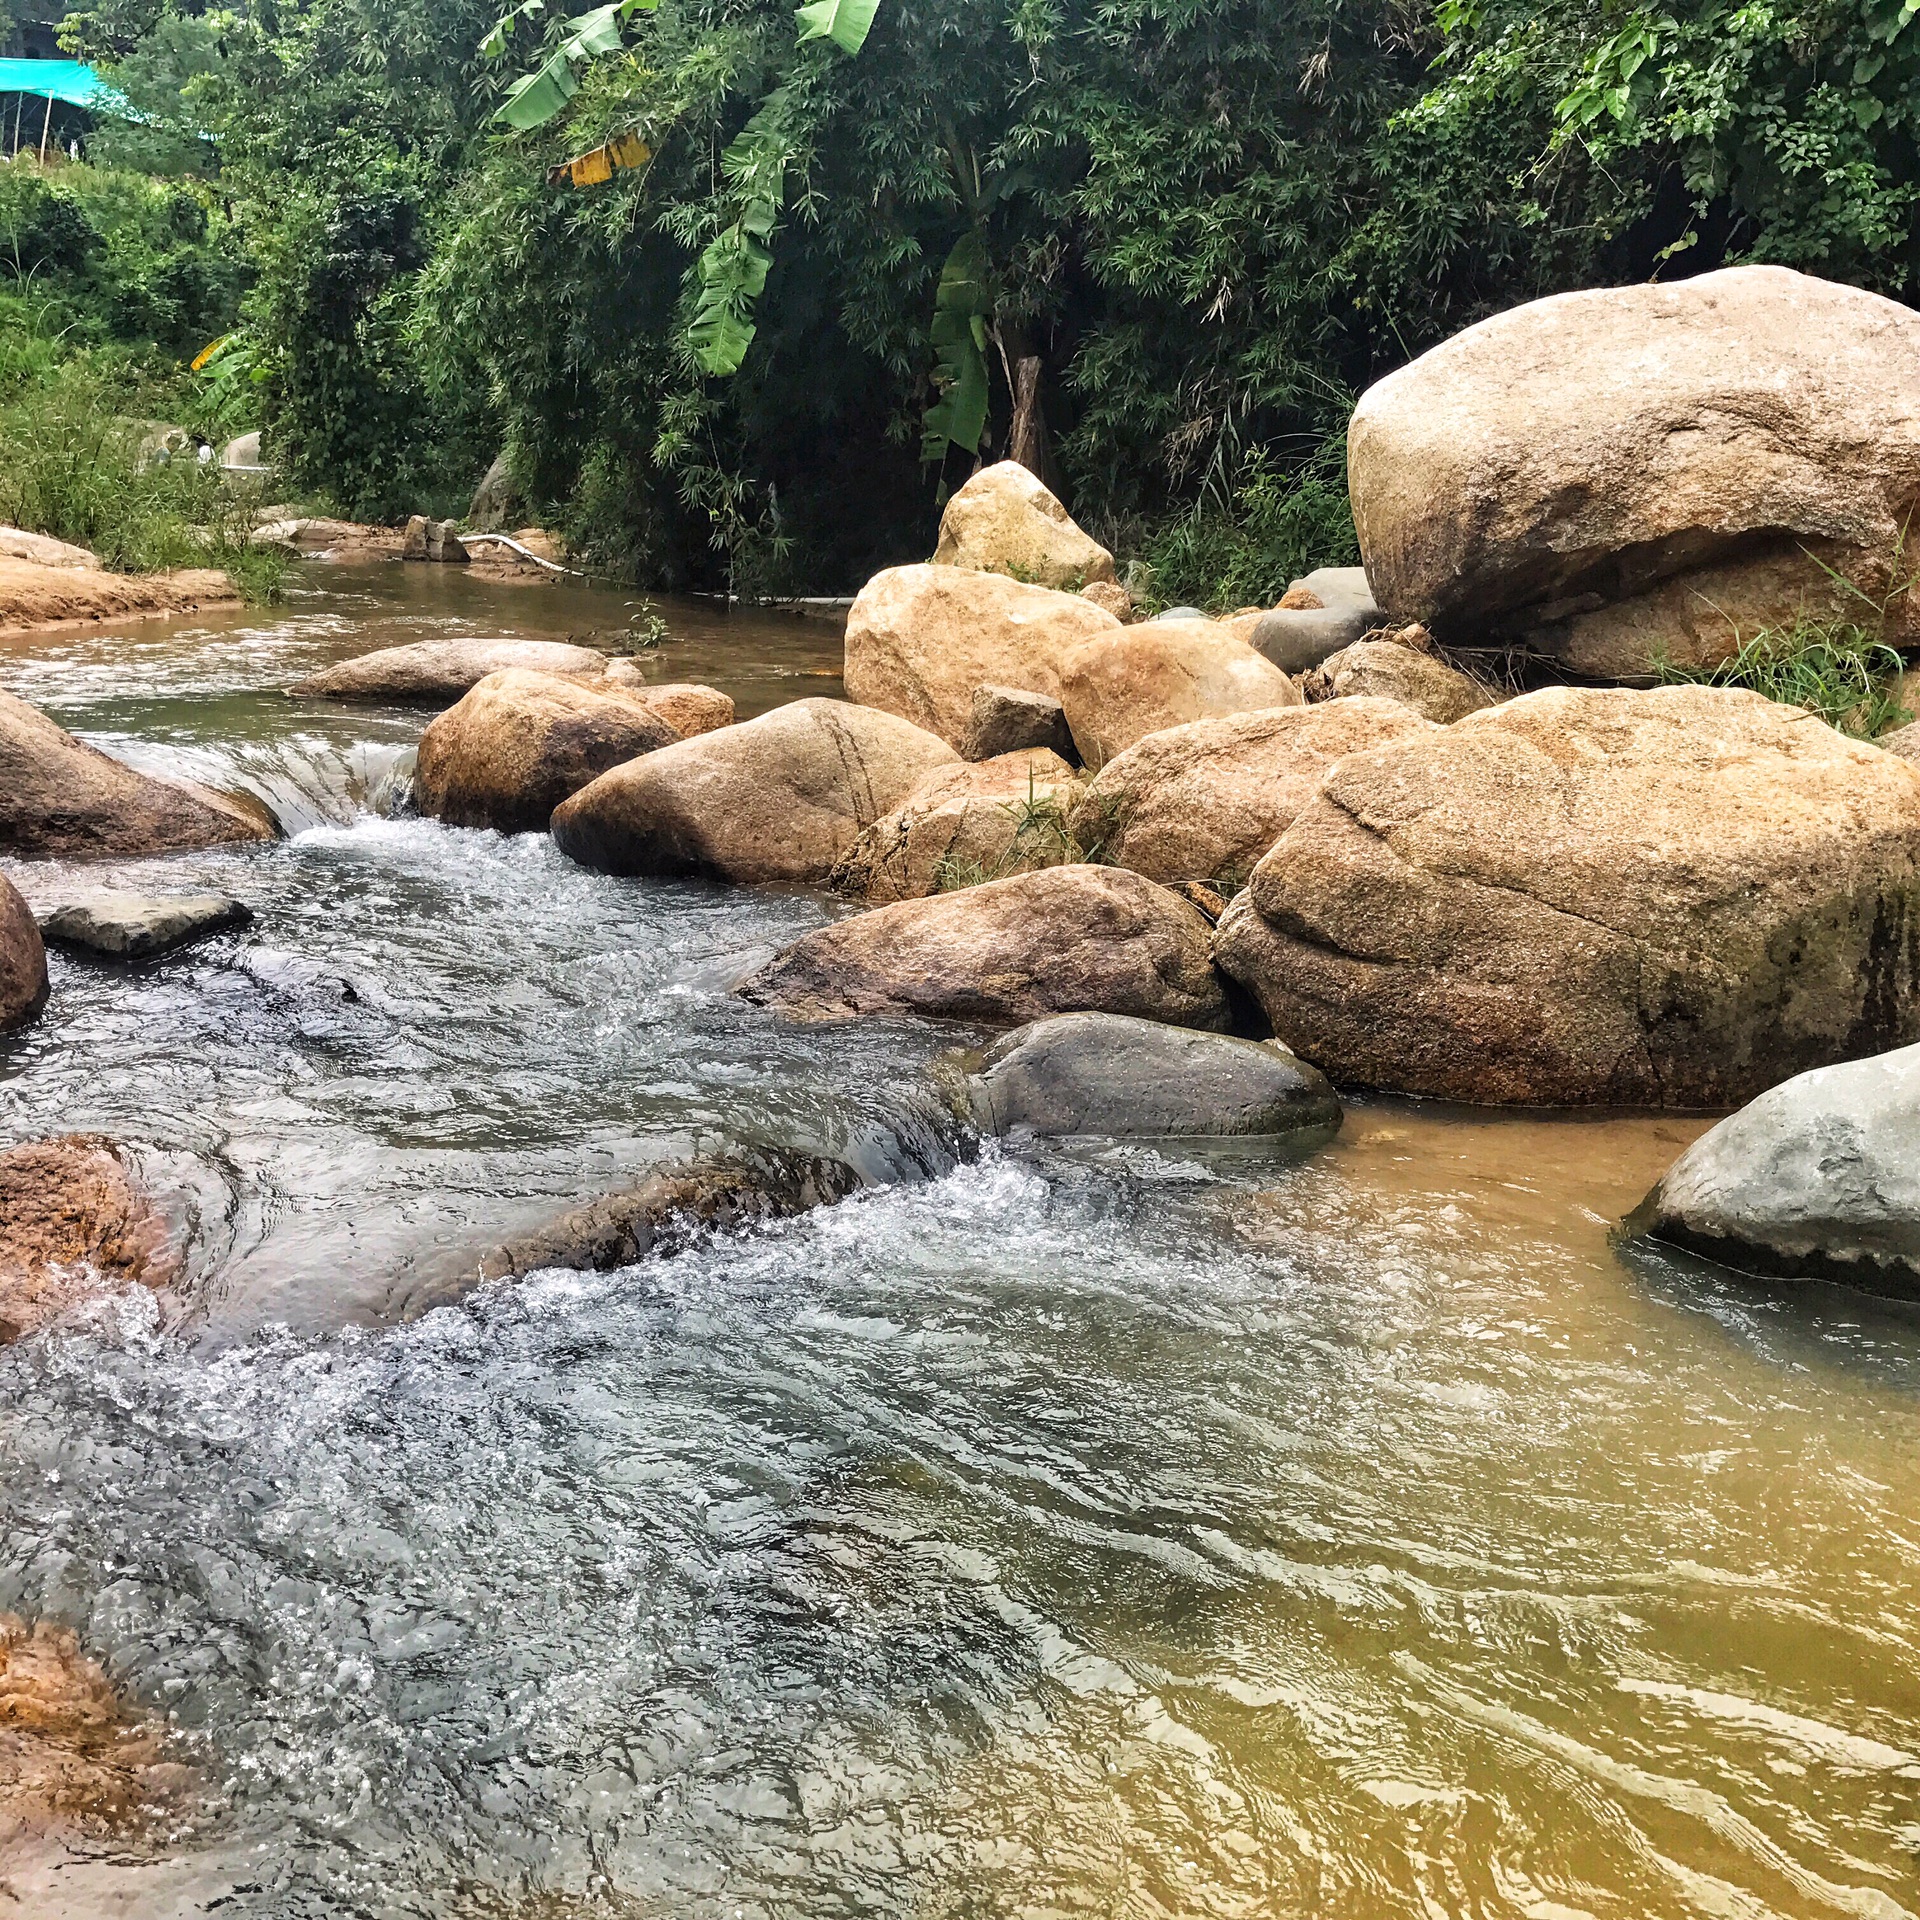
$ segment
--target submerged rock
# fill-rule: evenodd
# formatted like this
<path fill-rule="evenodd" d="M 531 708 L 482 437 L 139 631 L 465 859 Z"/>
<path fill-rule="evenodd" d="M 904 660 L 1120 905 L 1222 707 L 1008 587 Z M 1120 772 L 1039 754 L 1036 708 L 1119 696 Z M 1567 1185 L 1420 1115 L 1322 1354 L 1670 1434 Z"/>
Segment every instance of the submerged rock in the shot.
<path fill-rule="evenodd" d="M 218 932 L 245 927 L 252 922 L 252 911 L 240 900 L 222 893 L 151 895 L 115 889 L 93 891 L 60 900 L 41 909 L 38 920 L 44 938 L 59 944 L 81 948 L 114 959 L 134 961 L 155 958 Z"/>
<path fill-rule="evenodd" d="M 1424 620 L 1444 644 L 1515 639 L 1590 677 L 1652 674 L 1657 656 L 1706 665 L 1732 653 L 1743 633 L 1828 610 L 1845 591 L 1823 567 L 1835 570 L 1876 601 L 1892 586 L 1920 485 L 1920 314 L 1876 294 L 1772 266 L 1741 266 L 1676 281 L 1567 293 L 1529 303 L 1474 325 L 1368 389 L 1349 430 L 1349 485 L 1367 572 L 1381 601 L 1401 618 Z M 1906 595 L 1893 602 L 1891 641 L 1920 632 L 1920 611 Z"/>
<path fill-rule="evenodd" d="M 1060 695 L 1076 747 L 1087 767 L 1097 769 L 1150 733 L 1211 716 L 1302 705 L 1301 692 L 1286 675 L 1223 626 L 1202 617 L 1177 620 L 1165 617 L 1098 637 L 1067 654 L 1060 667 Z"/>
<path fill-rule="evenodd" d="M 1326 701 L 1370 697 L 1395 700 L 1427 720 L 1444 725 L 1496 703 L 1494 695 L 1476 679 L 1439 659 L 1422 647 L 1392 637 L 1360 642 L 1330 656 L 1302 685 L 1309 700 Z M 1424 640 L 1423 629 L 1410 630 Z"/>
<path fill-rule="evenodd" d="M 1065 1011 L 1101 1010 L 1214 1029 L 1228 1024 L 1226 993 L 1208 960 L 1209 923 L 1191 903 L 1135 873 L 1076 863 L 871 910 L 804 935 L 737 990 L 748 1000 L 807 1018 L 842 1018 L 881 1013 L 915 1013 L 1010 1025 Z"/>
<path fill-rule="evenodd" d="M 943 513 L 934 563 L 960 568 L 1003 573 L 1019 581 L 1076 592 L 1093 582 L 1110 583 L 1116 578 L 1112 554 L 1082 531 L 1055 495 L 1024 465 L 1004 460 L 978 471 L 950 498 Z"/>
<path fill-rule="evenodd" d="M 1810 1071 L 1772 1088 L 1708 1131 L 1684 1152 L 1628 1221 L 1629 1230 L 1680 1246 L 1730 1267 L 1780 1277 L 1836 1280 L 1874 1292 L 1920 1299 L 1920 1045 Z"/>
<path fill-rule="evenodd" d="M 1291 584 L 1277 607 L 1259 616 L 1248 636 L 1250 644 L 1283 671 L 1293 675 L 1303 673 L 1384 623 L 1386 617 L 1375 601 L 1364 567 L 1318 569 Z"/>
<path fill-rule="evenodd" d="M 0 853 L 23 858 L 83 860 L 133 857 L 273 838 L 273 827 L 258 805 L 199 787 L 146 775 L 80 741 L 23 701 L 0 692 Z"/>
<path fill-rule="evenodd" d="M 971 1109 L 984 1129 L 1002 1135 L 1020 1127 L 1041 1135 L 1134 1138 L 1280 1138 L 1337 1127 L 1342 1108 L 1324 1076 L 1277 1042 L 1260 1042 L 1108 1013 L 1084 1012 L 1061 1015 L 1024 1026 L 964 1061 Z"/>
<path fill-rule="evenodd" d="M 1054 752 L 1042 749 L 944 768 L 929 776 L 901 805 L 865 829 L 832 870 L 830 885 L 876 904 L 914 898 L 1067 861 L 1078 856 L 1067 834 L 1067 811 L 1078 781 L 1074 770 Z"/>
<path fill-rule="evenodd" d="M 0 1150 L 0 1343 L 18 1340 L 92 1297 L 128 1285 L 164 1288 L 177 1276 L 179 1261 L 169 1224 L 123 1164 L 112 1142 L 92 1136 L 68 1135 Z"/>
<path fill-rule="evenodd" d="M 852 1167 L 839 1160 L 778 1148 L 748 1148 L 662 1168 L 629 1190 L 607 1194 L 562 1213 L 549 1222 L 489 1251 L 480 1261 L 481 1278 L 507 1278 L 549 1268 L 608 1271 L 681 1250 L 702 1233 L 736 1231 L 842 1200 L 865 1183 Z"/>
<path fill-rule="evenodd" d="M 1060 669 L 1066 654 L 1084 641 L 1123 631 L 1112 615 L 1082 596 L 1018 582 L 1002 575 L 938 565 L 886 569 L 871 579 L 849 610 L 845 641 L 845 689 L 850 700 L 900 716 L 960 747 L 970 736 L 975 690 L 986 684 L 1061 698 Z"/>
<path fill-rule="evenodd" d="M 640 696 L 601 681 L 579 681 L 544 673 L 510 670 L 489 675 L 431 723 L 421 738 L 414 775 L 414 802 L 421 813 L 451 825 L 512 833 L 545 831 L 555 807 L 610 768 L 678 741 L 681 735 Z"/>
<path fill-rule="evenodd" d="M 1067 760 L 1076 756 L 1062 703 L 1051 696 L 1003 686 L 983 685 L 973 692 L 969 727 L 959 749 L 964 759 L 979 763 L 1028 749 L 1045 749 Z"/>
<path fill-rule="evenodd" d="M 888 713 L 815 697 L 775 709 L 754 720 L 672 744 L 606 772 L 555 810 L 551 824 L 557 845 L 571 858 L 604 871 L 640 875 L 701 875 L 737 881 L 815 881 L 823 879 L 866 827 L 904 800 L 929 773 L 958 759 L 946 742 Z"/>
<path fill-rule="evenodd" d="M 607 658 L 594 650 L 564 642 L 457 637 L 384 648 L 339 663 L 294 683 L 287 691 L 294 696 L 407 703 L 426 702 L 450 704 L 492 673 L 513 669 L 577 677 L 598 677 L 606 672 Z"/>
<path fill-rule="evenodd" d="M 1257 996 L 1276 1035 L 1338 1079 L 1486 1104 L 1616 1104 L 1696 1109 L 1740 1102 L 1795 1072 L 1920 1039 L 1920 784 L 1907 766 L 1803 713 L 1741 690 L 1679 686 L 1645 691 L 1555 688 L 1526 695 L 1446 727 L 1343 757 L 1254 872 L 1216 931 L 1217 962 Z"/>
<path fill-rule="evenodd" d="M 18 1027 L 33 1017 L 45 1000 L 48 989 L 48 973 L 43 941 L 30 907 L 9 880 L 0 875 L 0 1033 Z"/>
<path fill-rule="evenodd" d="M 1430 731 L 1430 725 L 1398 701 L 1355 698 L 1306 707 L 1280 708 L 1202 720 L 1150 734 L 1106 765 L 1076 801 L 1069 825 L 1075 841 L 1111 864 L 1128 867 L 1166 885 L 1205 880 L 1237 888 L 1314 794 L 1328 766 L 1348 753 Z"/>

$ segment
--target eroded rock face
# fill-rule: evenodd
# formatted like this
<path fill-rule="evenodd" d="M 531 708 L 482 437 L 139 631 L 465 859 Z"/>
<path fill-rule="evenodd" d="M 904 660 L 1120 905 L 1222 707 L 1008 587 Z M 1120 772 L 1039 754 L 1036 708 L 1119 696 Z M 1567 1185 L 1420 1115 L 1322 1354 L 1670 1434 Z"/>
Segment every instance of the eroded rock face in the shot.
<path fill-rule="evenodd" d="M 1495 703 L 1491 692 L 1472 677 L 1423 650 L 1389 639 L 1362 641 L 1329 657 L 1302 685 L 1308 699 L 1327 700 L 1369 697 L 1395 700 L 1429 721 L 1445 725 Z"/>
<path fill-rule="evenodd" d="M 1161 619 L 1097 637 L 1066 655 L 1060 668 L 1060 695 L 1076 747 L 1087 766 L 1096 770 L 1149 733 L 1212 716 L 1301 705 L 1301 692 L 1287 676 L 1220 624 L 1203 619 Z"/>
<path fill-rule="evenodd" d="M 1092 583 L 1115 581 L 1113 556 L 1080 529 L 1057 498 L 1025 465 L 1005 460 L 975 473 L 949 500 L 942 517 L 934 564 L 1001 573 L 1030 584 L 1076 592 Z"/>
<path fill-rule="evenodd" d="M 1203 880 L 1237 888 L 1311 798 L 1330 764 L 1351 752 L 1432 731 L 1430 724 L 1396 700 L 1350 698 L 1307 707 L 1279 708 L 1204 720 L 1150 734 L 1106 765 L 1077 801 L 1069 825 L 1077 844 L 1098 850 L 1102 859 L 1170 885 Z"/>
<path fill-rule="evenodd" d="M 1075 753 L 1061 702 L 1049 696 L 1001 686 L 983 686 L 974 690 L 970 728 L 961 746 L 962 758 L 979 763 L 1027 749 L 1046 749 L 1066 759 Z"/>
<path fill-rule="evenodd" d="M 432 722 L 421 739 L 414 777 L 415 802 L 422 813 L 451 825 L 513 833 L 545 830 L 555 807 L 610 768 L 677 741 L 681 736 L 642 699 L 600 680 L 580 682 L 548 674 L 511 670 L 490 675 Z"/>
<path fill-rule="evenodd" d="M 1811 716 L 1740 690 L 1679 686 L 1645 691 L 1551 688 L 1336 762 L 1220 922 L 1217 962 L 1257 996 L 1277 1035 L 1337 1079 L 1488 1104 L 1622 1104 L 1693 1109 L 1735 1103 L 1805 1069 L 1920 1038 L 1920 777 L 1893 757 L 1839 735 Z"/>
<path fill-rule="evenodd" d="M 481 1278 L 505 1278 L 549 1268 L 608 1271 L 681 1250 L 703 1233 L 739 1231 L 844 1199 L 864 1183 L 856 1170 L 839 1160 L 774 1148 L 743 1148 L 732 1153 L 685 1162 L 661 1169 L 629 1189 L 596 1198 L 487 1253 L 480 1262 Z"/>
<path fill-rule="evenodd" d="M 617 689 L 636 697 L 685 739 L 734 724 L 736 717 L 735 702 L 726 693 L 699 683 L 649 683 L 635 661 L 621 659 L 608 662 L 605 678 L 609 689 Z"/>
<path fill-rule="evenodd" d="M 48 990 L 48 973 L 43 941 L 32 912 L 11 881 L 0 875 L 0 1033 L 18 1027 L 30 1020 L 43 1004 Z"/>
<path fill-rule="evenodd" d="M 1807 1072 L 1767 1091 L 1701 1136 L 1679 1158 L 1628 1222 L 1630 1228 L 1741 1270 L 1790 1278 L 1835 1280 L 1879 1293 L 1920 1299 L 1920 1045 Z"/>
<path fill-rule="evenodd" d="M 1067 834 L 1068 809 L 1077 785 L 1076 771 L 1051 750 L 1042 749 L 941 769 L 924 781 L 904 803 L 865 829 L 832 871 L 829 884 L 878 906 L 1066 862 L 1078 856 Z"/>
<path fill-rule="evenodd" d="M 31 859 L 82 860 L 133 857 L 272 838 L 272 826 L 258 806 L 199 787 L 148 776 L 76 739 L 22 700 L 0 692 L 0 853 Z"/>
<path fill-rule="evenodd" d="M 999 1135 L 1023 1128 L 1039 1135 L 1144 1138 L 1280 1139 L 1334 1129 L 1342 1109 L 1325 1077 L 1276 1042 L 1258 1042 L 1114 1014 L 1088 1012 L 1061 1015 L 1024 1026 L 967 1060 L 970 1106 L 981 1126 Z"/>
<path fill-rule="evenodd" d="M 927 775 L 959 758 L 944 741 L 890 714 L 826 699 L 808 699 L 773 710 L 751 721 L 673 744 L 603 774 L 555 810 L 550 825 L 560 849 L 585 865 L 624 874 L 701 875 L 738 881 L 822 880 L 865 828 L 905 800 Z"/>
<path fill-rule="evenodd" d="M 1780 624 L 1828 606 L 1835 590 L 1822 561 L 1877 596 L 1884 591 L 1920 487 L 1920 314 L 1880 296 L 1771 266 L 1745 266 L 1675 282 L 1569 293 L 1533 302 L 1475 325 L 1375 385 L 1361 398 L 1349 432 L 1349 484 L 1368 575 L 1381 602 L 1400 617 L 1424 620 L 1444 644 L 1520 639 L 1581 673 L 1650 672 L 1655 641 L 1674 659 L 1719 660 L 1735 649 L 1740 625 Z M 1901 604 L 1894 638 L 1920 631 L 1920 610 Z M 1714 625 L 1710 602 L 1739 614 Z"/>
<path fill-rule="evenodd" d="M 870 580 L 849 611 L 845 644 L 845 686 L 849 699 L 902 717 L 959 747 L 969 738 L 975 689 L 990 684 L 1061 698 L 1060 667 L 1066 655 L 1080 643 L 1122 630 L 1113 616 L 1082 596 L 1024 584 L 1003 576 L 938 564 L 885 569 Z"/>
<path fill-rule="evenodd" d="M 288 691 L 295 696 L 408 703 L 450 704 L 491 674 L 511 669 L 578 677 L 597 677 L 605 673 L 608 660 L 595 650 L 563 642 L 456 638 L 380 649 L 337 664 L 296 682 Z"/>
<path fill-rule="evenodd" d="M 806 934 L 739 989 L 746 999 L 809 1019 L 888 1013 L 915 1013 L 1010 1025 L 1065 1011 L 1099 1010 L 1200 1027 L 1222 1028 L 1229 1022 L 1225 992 L 1208 959 L 1209 924 L 1192 904 L 1136 874 L 1091 865 L 1069 865 L 878 908 Z"/>
<path fill-rule="evenodd" d="M 167 1221 L 127 1171 L 110 1142 L 92 1136 L 70 1135 L 0 1150 L 0 1343 L 20 1339 L 98 1293 L 130 1285 L 167 1287 L 177 1275 L 179 1260 Z"/>

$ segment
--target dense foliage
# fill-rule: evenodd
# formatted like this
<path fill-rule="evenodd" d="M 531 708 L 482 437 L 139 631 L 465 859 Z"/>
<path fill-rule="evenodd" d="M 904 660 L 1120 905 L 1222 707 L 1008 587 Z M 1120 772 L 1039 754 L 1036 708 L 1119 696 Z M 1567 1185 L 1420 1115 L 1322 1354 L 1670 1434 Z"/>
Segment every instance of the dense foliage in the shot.
<path fill-rule="evenodd" d="M 1642 8 L 1580 0 L 879 0 L 867 32 L 797 31 L 792 0 L 667 0 L 573 15 L 523 6 L 501 30 L 468 0 L 264 0 L 215 16 L 183 0 L 110 0 L 120 10 L 75 17 L 69 37 L 146 91 L 141 138 L 178 168 L 215 165 L 259 267 L 241 354 L 282 457 L 357 512 L 455 504 L 503 443 L 530 498 L 611 567 L 647 580 L 829 589 L 928 545 L 941 487 L 1016 441 L 1095 530 L 1151 565 L 1161 597 L 1267 600 L 1299 566 L 1350 555 L 1334 445 L 1353 394 L 1382 371 L 1483 313 L 1564 286 L 1694 272 L 1735 259 L 1775 259 L 1911 297 L 1920 37 L 1912 0 L 1819 0 Z M 626 134 L 646 158 L 575 185 L 560 164 Z"/>

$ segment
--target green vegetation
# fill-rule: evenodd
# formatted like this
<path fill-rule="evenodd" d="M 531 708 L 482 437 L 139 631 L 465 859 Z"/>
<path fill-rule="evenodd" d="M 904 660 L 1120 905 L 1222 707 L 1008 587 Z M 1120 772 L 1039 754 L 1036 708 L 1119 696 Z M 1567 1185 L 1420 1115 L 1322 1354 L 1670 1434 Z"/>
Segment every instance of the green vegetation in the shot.
<path fill-rule="evenodd" d="M 1662 667 L 1662 682 L 1746 687 L 1772 700 L 1807 709 L 1840 731 L 1868 741 L 1917 717 L 1901 703 L 1903 660 L 1876 631 L 1852 622 L 1803 618 L 1789 628 L 1767 629 L 1748 638 L 1731 657 L 1713 668 Z"/>
<path fill-rule="evenodd" d="M 454 510 L 503 444 L 527 498 L 606 570 L 651 585 L 830 591 L 929 547 L 940 498 L 980 458 L 1014 451 L 1056 480 L 1078 518 L 1131 563 L 1144 598 L 1225 607 L 1269 600 L 1301 568 L 1353 558 L 1337 453 L 1352 393 L 1485 312 L 1555 290 L 1772 259 L 1912 298 L 1920 262 L 1920 20 L 1909 0 L 1696 1 L 1662 10 L 1591 0 L 817 0 L 625 0 L 570 12 L 564 0 L 403 0 L 289 0 L 229 13 L 189 0 L 110 0 L 67 21 L 67 43 L 105 67 L 145 117 L 96 136 L 97 157 L 157 174 L 138 245 L 116 253 L 108 208 L 69 194 L 103 238 L 91 247 L 33 214 L 14 279 L 57 256 L 88 327 L 185 355 L 241 316 L 224 392 L 253 408 L 293 481 L 359 516 Z M 184 194 L 210 224 L 170 266 L 152 221 Z"/>

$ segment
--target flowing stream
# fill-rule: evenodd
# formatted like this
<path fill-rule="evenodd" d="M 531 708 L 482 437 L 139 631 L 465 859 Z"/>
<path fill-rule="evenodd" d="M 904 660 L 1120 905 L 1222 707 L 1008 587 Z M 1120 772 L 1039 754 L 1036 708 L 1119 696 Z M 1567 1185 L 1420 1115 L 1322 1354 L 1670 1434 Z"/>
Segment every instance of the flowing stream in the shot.
<path fill-rule="evenodd" d="M 169 1834 L 50 1867 L 21 1914 L 813 1920 L 833 1915 L 1614 1918 L 1920 1915 L 1920 1315 L 1832 1288 L 1769 1286 L 1616 1244 L 1614 1224 L 1704 1122 L 1684 1118 L 1503 1116 L 1356 1098 L 1332 1147 L 1270 1163 L 1146 1149 L 982 1147 L 942 1113 L 926 1068 L 967 1031 L 904 1021 L 801 1029 L 728 999 L 733 978 L 840 907 L 818 894 L 617 880 L 572 867 L 547 843 L 387 817 L 376 804 L 422 715 L 289 701 L 278 689 L 328 659 L 431 634 L 615 632 L 636 608 L 612 591 L 477 582 L 437 568 L 311 566 L 284 609 L 15 641 L 0 651 L 0 683 L 140 765 L 254 790 L 290 829 L 283 843 L 106 870 L 146 885 L 218 884 L 252 904 L 256 925 L 136 974 L 54 955 L 47 1014 L 0 1047 L 0 1143 L 78 1128 L 118 1135 L 192 1221 L 194 1268 L 177 1301 L 128 1298 L 0 1354 L 0 1607 L 65 1621 L 172 1736 L 205 1788 Z M 819 1147 L 853 1159 L 873 1184 L 842 1205 L 611 1275 L 550 1275 L 461 1293 L 476 1248 L 656 1162 L 736 1139 Z M 656 675 L 719 683 L 747 713 L 837 686 L 833 626 L 673 605 Z M 18 866 L 30 895 L 71 876 Z"/>

